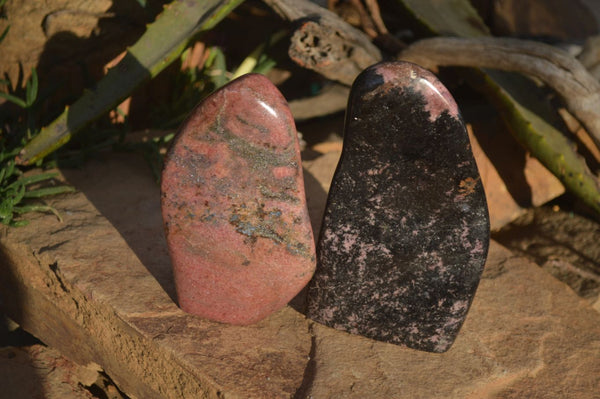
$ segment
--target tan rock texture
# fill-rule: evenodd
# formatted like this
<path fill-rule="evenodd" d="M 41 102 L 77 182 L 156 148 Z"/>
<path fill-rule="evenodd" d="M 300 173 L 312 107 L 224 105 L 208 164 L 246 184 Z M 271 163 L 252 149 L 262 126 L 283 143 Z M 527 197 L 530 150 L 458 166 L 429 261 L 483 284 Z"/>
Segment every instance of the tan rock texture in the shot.
<path fill-rule="evenodd" d="M 3 55 L 0 65 L 0 71 L 8 76 L 14 86 L 18 80 L 20 64 L 22 67 L 25 80 L 29 78 L 31 68 L 36 67 L 47 46 L 51 47 L 53 43 L 47 44 L 52 37 L 58 38 L 62 35 L 62 40 L 69 39 L 72 46 L 74 42 L 88 39 L 96 33 L 99 18 L 106 17 L 112 2 L 108 0 L 101 0 L 92 2 L 79 0 L 52 0 L 41 2 L 34 0 L 8 0 L 3 7 L 5 18 L 0 19 L 0 33 L 10 26 L 6 38 L 0 45 Z M 57 57 L 63 56 L 72 57 L 76 51 L 72 48 L 69 53 L 59 53 Z"/>
<path fill-rule="evenodd" d="M 3 310 L 26 330 L 80 364 L 94 362 L 100 365 L 123 391 L 135 398 L 236 398 L 240 397 L 275 398 L 292 396 L 302 381 L 311 343 L 306 320 L 289 307 L 252 326 L 237 327 L 211 322 L 183 313 L 166 293 L 172 289 L 169 260 L 162 232 L 158 188 L 145 164 L 136 158 L 131 169 L 131 155 L 123 154 L 115 159 L 92 163 L 84 171 L 70 173 L 71 180 L 84 192 L 56 199 L 53 203 L 65 218 L 62 224 L 51 215 L 37 215 L 26 228 L 4 230 L 1 239 L 0 263 L 9 266 L 0 268 L 0 289 Z M 93 202 L 105 204 L 104 212 L 120 226 L 129 223 L 120 233 L 99 210 L 102 206 L 94 207 L 84 194 L 87 189 Z M 148 262 L 148 269 L 127 243 L 134 239 L 139 241 L 134 247 Z M 166 291 L 157 280 L 162 278 Z"/>
<path fill-rule="evenodd" d="M 34 215 L 30 227 L 2 230 L 0 237 L 0 293 L 2 310 L 26 329 L 79 364 L 98 363 L 124 392 L 136 398 L 529 398 L 597 398 L 600 379 L 600 315 L 562 283 L 532 263 L 493 242 L 484 275 L 471 310 L 454 346 L 445 355 L 420 352 L 343 333 L 307 321 L 301 314 L 289 307 L 253 326 L 239 327 L 214 323 L 182 313 L 173 302 L 173 287 L 160 218 L 158 188 L 143 160 L 132 154 L 115 154 L 89 163 L 81 170 L 63 172 L 81 192 L 52 200 L 65 220 L 60 224 L 53 215 Z M 324 190 L 314 174 L 306 177 L 307 193 L 317 193 L 309 207 L 323 203 Z"/>
<path fill-rule="evenodd" d="M 31 398 L 60 399 L 68 398 L 77 399 L 91 399 L 95 397 L 90 390 L 85 388 L 95 383 L 99 377 L 97 368 L 92 365 L 87 367 L 81 366 L 67 359 L 56 350 L 39 344 L 23 347 L 0 347 L 0 375 L 3 381 L 0 398 L 5 399 Z"/>
<path fill-rule="evenodd" d="M 313 325 L 314 345 L 309 368 L 313 370 L 312 380 L 305 380 L 304 398 L 312 398 L 582 398 L 598 397 L 597 388 L 600 384 L 600 316 L 563 284 L 542 270 L 536 265 L 516 256 L 493 241 L 488 261 L 476 298 L 465 323 L 453 347 L 447 353 L 436 355 L 384 344 L 342 333 L 317 325 Z"/>

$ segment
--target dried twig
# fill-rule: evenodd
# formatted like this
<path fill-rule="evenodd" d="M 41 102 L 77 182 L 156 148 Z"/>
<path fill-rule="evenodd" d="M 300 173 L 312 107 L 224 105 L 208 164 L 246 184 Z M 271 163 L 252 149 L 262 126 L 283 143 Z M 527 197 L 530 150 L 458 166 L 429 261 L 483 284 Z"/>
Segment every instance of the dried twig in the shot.
<path fill-rule="evenodd" d="M 340 84 L 334 84 L 325 88 L 316 96 L 294 100 L 289 103 L 290 108 L 295 120 L 304 120 L 333 114 L 339 112 L 344 111 L 346 107 L 350 90 L 348 87 Z"/>
<path fill-rule="evenodd" d="M 371 42 L 368 36 L 360 30 L 354 28 L 342 20 L 335 14 L 307 0 L 262 0 L 272 9 L 285 19 L 298 22 L 300 26 L 292 36 L 289 51 L 290 57 L 297 63 L 302 66 L 316 71 L 329 79 L 338 81 L 346 85 L 351 85 L 357 75 L 364 69 L 382 59 L 381 53 Z"/>
<path fill-rule="evenodd" d="M 380 10 L 377 0 L 365 0 L 365 3 L 368 9 L 372 20 L 377 29 L 380 34 L 389 34 L 389 32 L 383 21 Z"/>
<path fill-rule="evenodd" d="M 538 78 L 556 91 L 562 98 L 570 112 L 583 124 L 598 146 L 600 142 L 600 83 L 592 77 L 579 61 L 563 50 L 538 42 L 504 38 L 434 38 L 419 41 L 409 47 L 399 55 L 401 59 L 414 62 L 428 68 L 440 66 L 460 66 L 490 68 L 518 72 Z"/>
<path fill-rule="evenodd" d="M 588 70 L 592 76 L 593 76 L 598 80 L 600 80 L 600 35 L 598 36 L 593 36 L 587 39 L 580 54 L 578 55 L 578 59 Z"/>

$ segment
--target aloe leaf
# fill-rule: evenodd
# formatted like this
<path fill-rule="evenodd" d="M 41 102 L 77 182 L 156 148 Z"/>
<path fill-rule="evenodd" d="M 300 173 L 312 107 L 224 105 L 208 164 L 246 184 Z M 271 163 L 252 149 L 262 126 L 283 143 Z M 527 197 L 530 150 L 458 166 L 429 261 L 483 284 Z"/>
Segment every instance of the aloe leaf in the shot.
<path fill-rule="evenodd" d="M 49 172 L 45 173 L 41 173 L 24 177 L 22 177 L 18 180 L 20 184 L 27 185 L 32 184 L 46 180 L 58 177 L 58 173 L 56 172 Z"/>
<path fill-rule="evenodd" d="M 9 198 L 4 198 L 0 203 L 0 218 L 4 218 L 8 216 L 8 215 L 12 213 L 12 204 Z"/>
<path fill-rule="evenodd" d="M 550 123 L 552 117 L 547 110 L 539 109 L 549 105 L 542 102 L 536 103 L 535 95 L 538 89 L 533 82 L 526 78 L 503 72 L 486 70 L 485 74 L 481 74 L 484 84 L 481 88 L 484 93 L 488 94 L 515 138 L 525 147 L 561 181 L 567 189 L 583 200 L 588 205 L 600 213 L 600 185 L 598 180 L 588 168 L 583 157 L 579 155 L 574 144 Z"/>
<path fill-rule="evenodd" d="M 185 48 L 190 38 L 195 34 L 213 27 L 243 0 L 176 0 L 166 6 L 164 10 L 148 28 L 144 34 L 128 51 L 119 64 L 110 70 L 93 91 L 88 91 L 49 125 L 45 128 L 24 147 L 17 159 L 20 164 L 31 164 L 41 159 L 69 141 L 72 136 L 77 133 L 90 122 L 112 109 L 131 94 L 133 90 L 146 80 L 155 76 L 178 57 Z"/>
<path fill-rule="evenodd" d="M 49 173 L 42 173 L 25 177 L 21 177 L 15 181 L 5 187 L 4 190 L 14 188 L 21 185 L 25 186 L 26 185 L 32 184 L 53 178 L 57 177 L 59 175 L 53 171 Z"/>
<path fill-rule="evenodd" d="M 226 63 L 225 56 L 223 52 L 220 48 L 216 47 L 210 47 L 210 56 L 208 65 L 210 66 L 210 79 L 215 88 L 218 88 L 226 84 L 229 80 L 227 76 Z"/>
<path fill-rule="evenodd" d="M 0 92 L 0 98 L 3 98 L 10 102 L 11 102 L 22 108 L 27 108 L 27 102 L 20 98 L 11 94 L 7 93 Z"/>
<path fill-rule="evenodd" d="M 16 204 L 18 204 L 24 197 L 26 190 L 26 189 L 25 185 L 21 185 L 18 190 L 15 194 L 12 201 L 13 201 L 13 205 Z"/>
<path fill-rule="evenodd" d="M 51 212 L 57 217 L 60 222 L 64 221 L 63 220 L 59 212 L 54 208 L 50 206 L 46 205 L 26 205 L 22 206 L 14 207 L 14 212 L 18 214 L 23 214 L 31 212 Z"/>
<path fill-rule="evenodd" d="M 35 68 L 31 68 L 31 77 L 28 81 L 26 85 L 26 102 L 28 107 L 31 107 L 35 101 L 37 97 L 38 91 L 38 78 L 37 73 Z"/>
<path fill-rule="evenodd" d="M 38 198 L 70 192 L 74 192 L 75 191 L 74 187 L 68 186 L 60 186 L 56 187 L 49 187 L 32 190 L 25 192 L 23 198 Z"/>
<path fill-rule="evenodd" d="M 589 170 L 583 158 L 576 153 L 575 146 L 563 134 L 557 123 L 553 123 L 553 112 L 549 103 L 532 94 L 540 90 L 520 75 L 500 71 L 478 70 L 469 77 L 479 82 L 478 87 L 500 111 L 503 119 L 508 123 L 511 134 L 535 157 L 561 181 L 563 185 L 595 210 L 600 212 L 600 186 L 598 180 Z M 468 0 L 450 0 L 446 1 L 424 0 L 399 0 L 418 21 L 435 34 L 469 37 L 478 37 L 489 35 L 489 31 Z"/>
<path fill-rule="evenodd" d="M 29 222 L 28 220 L 20 220 L 16 221 L 12 220 L 8 225 L 11 227 L 21 227 L 26 226 L 30 223 Z"/>
<path fill-rule="evenodd" d="M 4 31 L 0 34 L 0 43 L 4 40 L 8 33 L 10 29 L 10 26 L 7 26 Z"/>

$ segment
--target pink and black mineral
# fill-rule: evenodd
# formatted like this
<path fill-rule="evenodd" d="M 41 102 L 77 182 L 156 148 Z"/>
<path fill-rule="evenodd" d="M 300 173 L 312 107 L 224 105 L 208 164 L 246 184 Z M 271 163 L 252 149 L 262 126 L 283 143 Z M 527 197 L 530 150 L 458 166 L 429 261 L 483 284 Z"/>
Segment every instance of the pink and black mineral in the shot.
<path fill-rule="evenodd" d="M 401 62 L 375 64 L 359 75 L 352 88 L 346 115 L 343 152 L 332 182 L 317 249 L 318 267 L 308 291 L 308 317 L 334 328 L 386 342 L 432 352 L 446 352 L 454 341 L 471 305 L 485 263 L 489 241 L 489 221 L 485 197 L 463 120 L 451 95 L 433 74 L 413 64 Z"/>
<path fill-rule="evenodd" d="M 166 158 L 161 187 L 163 216 L 168 246 L 172 261 L 179 305 L 184 311 L 217 321 L 241 325 L 257 322 L 287 304 L 311 279 L 315 265 L 314 242 L 305 199 L 299 147 L 294 122 L 286 101 L 273 84 L 264 76 L 251 74 L 237 79 L 213 94 L 201 103 L 182 126 Z"/>

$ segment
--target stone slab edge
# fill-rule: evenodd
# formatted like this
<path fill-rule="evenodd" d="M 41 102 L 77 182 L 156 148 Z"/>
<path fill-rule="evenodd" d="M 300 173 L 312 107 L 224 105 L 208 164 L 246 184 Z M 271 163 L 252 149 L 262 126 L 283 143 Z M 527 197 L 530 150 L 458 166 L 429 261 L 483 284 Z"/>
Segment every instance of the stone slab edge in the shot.
<path fill-rule="evenodd" d="M 238 327 L 210 322 L 182 312 L 145 268 L 116 230 L 87 200 L 82 193 L 54 199 L 50 204 L 60 211 L 65 222 L 59 223 L 54 216 L 39 214 L 33 217 L 29 226 L 16 229 L 3 229 L 0 233 L 0 308 L 25 329 L 80 364 L 97 363 L 112 377 L 120 388 L 130 396 L 140 398 L 229 398 L 246 397 L 267 398 L 292 397 L 301 383 L 310 348 L 308 324 L 302 315 L 287 307 L 254 326 Z"/>
<path fill-rule="evenodd" d="M 299 398 L 337 399 L 342 398 L 398 399 L 433 398 L 461 399 L 556 398 L 584 399 L 597 398 L 600 377 L 600 315 L 565 285 L 534 264 L 492 241 L 485 270 L 471 310 L 452 348 L 444 354 L 433 354 L 369 340 L 355 335 L 342 333 L 315 323 L 312 327 L 314 342 L 308 369 L 313 371 L 305 380 Z"/>

